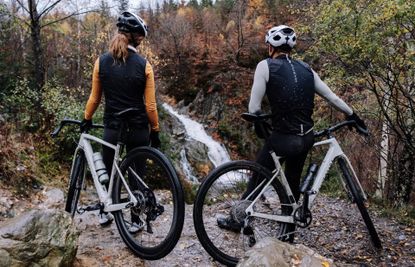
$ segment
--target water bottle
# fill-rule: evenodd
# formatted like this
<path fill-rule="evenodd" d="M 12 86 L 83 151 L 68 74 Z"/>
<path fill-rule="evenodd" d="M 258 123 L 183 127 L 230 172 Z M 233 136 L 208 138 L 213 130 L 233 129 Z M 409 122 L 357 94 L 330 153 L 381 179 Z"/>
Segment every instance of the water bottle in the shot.
<path fill-rule="evenodd" d="M 102 156 L 100 152 L 95 152 L 93 155 L 93 159 L 97 175 L 98 175 L 99 182 L 103 184 L 108 183 L 109 179 L 109 178 Z"/>

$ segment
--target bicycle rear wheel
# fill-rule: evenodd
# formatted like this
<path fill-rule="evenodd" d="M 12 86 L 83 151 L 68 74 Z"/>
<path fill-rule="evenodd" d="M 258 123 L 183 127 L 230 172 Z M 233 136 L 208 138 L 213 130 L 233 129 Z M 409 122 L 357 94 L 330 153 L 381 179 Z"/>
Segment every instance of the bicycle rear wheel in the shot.
<path fill-rule="evenodd" d="M 139 147 L 128 153 L 122 163 L 120 169 L 123 176 L 130 189 L 139 202 L 138 205 L 121 210 L 113 212 L 118 229 L 123 240 L 130 249 L 138 256 L 143 259 L 152 260 L 160 259 L 166 255 L 174 248 L 180 237 L 183 226 L 184 218 L 184 193 L 176 173 L 170 161 L 158 150 L 148 147 Z M 118 173 L 115 178 L 113 197 L 114 204 L 129 202 L 130 198 L 125 185 Z M 141 224 L 144 226 L 142 230 L 135 233 L 131 230 L 135 223 L 136 226 Z"/>
<path fill-rule="evenodd" d="M 194 206 L 193 215 L 194 225 L 198 238 L 205 249 L 215 260 L 227 265 L 236 265 L 240 259 L 244 256 L 247 250 L 260 240 L 266 237 L 282 238 L 286 232 L 287 225 L 276 221 L 255 217 L 248 217 L 245 213 L 245 209 L 253 202 L 250 200 L 242 200 L 241 197 L 246 190 L 248 181 L 254 175 L 260 180 L 271 178 L 271 173 L 266 169 L 255 162 L 245 161 L 235 161 L 226 163 L 212 171 L 203 182 L 198 190 Z M 287 214 L 290 207 L 284 209 L 285 204 L 289 203 L 288 197 L 279 180 L 275 179 L 273 183 L 254 204 L 254 211 L 272 214 Z M 218 227 L 217 219 L 229 216 L 230 215 L 242 222 L 247 217 L 248 223 L 247 227 L 238 232 L 223 229 Z"/>
<path fill-rule="evenodd" d="M 72 166 L 70 176 L 69 185 L 65 207 L 65 211 L 69 212 L 73 218 L 74 217 L 77 207 L 84 179 L 85 167 L 85 156 L 82 150 L 79 150 L 76 154 Z"/>
<path fill-rule="evenodd" d="M 377 232 L 371 219 L 364 203 L 364 195 L 360 188 L 362 188 L 358 184 L 357 178 L 353 174 L 353 173 L 349 168 L 344 158 L 338 158 L 338 163 L 344 179 L 348 188 L 349 189 L 353 199 L 352 201 L 355 202 L 360 212 L 364 222 L 365 223 L 369 233 L 371 241 L 375 248 L 379 249 L 383 248 Z"/>

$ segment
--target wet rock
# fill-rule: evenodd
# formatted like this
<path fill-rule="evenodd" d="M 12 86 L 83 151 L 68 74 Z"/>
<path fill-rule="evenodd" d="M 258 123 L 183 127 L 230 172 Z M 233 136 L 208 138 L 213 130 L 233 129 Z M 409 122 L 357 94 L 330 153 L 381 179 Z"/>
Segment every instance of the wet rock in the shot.
<path fill-rule="evenodd" d="M 186 156 L 188 161 L 196 173 L 195 173 L 199 180 L 207 175 L 207 174 L 213 167 L 213 166 L 210 160 L 207 156 L 208 154 L 208 150 L 207 146 L 200 142 L 194 140 L 190 140 L 186 142 L 185 147 Z"/>
<path fill-rule="evenodd" d="M 279 240 L 271 238 L 265 238 L 259 242 L 250 250 L 246 253 L 246 257 L 236 265 L 240 267 L 255 266 L 278 266 L 282 267 L 297 266 L 317 267 L 326 266 L 340 266 L 335 264 L 334 264 L 332 260 L 323 257 L 311 249 L 303 245 L 293 245 L 279 241 Z"/>
<path fill-rule="evenodd" d="M 0 266 L 72 266 L 77 250 L 77 242 L 79 234 L 73 226 L 71 217 L 65 211 L 55 210 L 32 210 L 14 218 L 0 223 Z"/>
<path fill-rule="evenodd" d="M 203 118 L 205 118 L 208 120 L 220 120 L 223 116 L 223 104 L 225 100 L 223 95 L 218 92 L 218 86 L 212 86 L 217 90 L 212 90 L 209 94 L 205 94 L 202 90 L 198 93 L 193 102 L 189 103 L 189 110 L 198 114 Z"/>
<path fill-rule="evenodd" d="M 166 114 L 161 121 L 161 126 L 162 130 L 170 136 L 169 140 L 172 144 L 170 145 L 174 146 L 176 142 L 183 142 L 185 137 L 185 129 L 181 122 L 175 117 L 169 114 L 167 110 L 164 110 L 165 114 Z"/>

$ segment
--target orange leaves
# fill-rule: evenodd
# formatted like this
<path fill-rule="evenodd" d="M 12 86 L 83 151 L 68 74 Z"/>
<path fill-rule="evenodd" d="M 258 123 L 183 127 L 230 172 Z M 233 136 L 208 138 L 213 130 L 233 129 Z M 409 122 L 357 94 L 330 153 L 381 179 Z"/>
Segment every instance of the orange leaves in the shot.
<path fill-rule="evenodd" d="M 242 104 L 244 100 L 245 99 L 239 98 L 229 98 L 226 100 L 226 104 L 229 105 L 242 105 Z"/>

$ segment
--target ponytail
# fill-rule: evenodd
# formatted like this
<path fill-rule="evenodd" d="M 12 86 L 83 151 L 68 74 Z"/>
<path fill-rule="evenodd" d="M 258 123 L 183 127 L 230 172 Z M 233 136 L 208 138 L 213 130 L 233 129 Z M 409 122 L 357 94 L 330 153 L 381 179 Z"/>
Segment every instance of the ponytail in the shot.
<path fill-rule="evenodd" d="M 127 36 L 121 33 L 117 33 L 112 39 L 109 46 L 109 51 L 112 56 L 116 62 L 121 63 L 121 61 L 125 63 L 128 56 L 128 46 L 129 42 Z"/>

